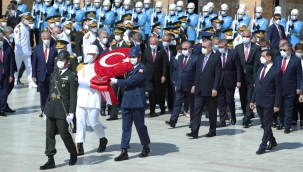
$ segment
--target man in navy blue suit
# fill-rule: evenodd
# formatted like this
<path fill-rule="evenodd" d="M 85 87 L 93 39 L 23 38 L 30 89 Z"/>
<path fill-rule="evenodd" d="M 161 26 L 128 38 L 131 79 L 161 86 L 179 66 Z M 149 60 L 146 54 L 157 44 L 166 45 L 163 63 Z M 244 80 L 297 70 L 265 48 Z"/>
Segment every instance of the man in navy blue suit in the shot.
<path fill-rule="evenodd" d="M 42 113 L 41 113 L 39 117 L 43 117 L 44 108 L 45 106 L 46 100 L 49 94 L 50 88 L 50 77 L 54 70 L 54 65 L 55 67 L 54 61 L 57 55 L 57 49 L 55 48 L 55 44 L 50 43 L 51 37 L 50 33 L 48 32 L 42 32 L 41 37 L 43 43 L 36 46 L 34 50 L 32 62 L 32 79 L 35 83 L 39 82 L 38 83 L 40 90 L 40 104 Z"/>
<path fill-rule="evenodd" d="M 165 121 L 166 124 L 169 125 L 174 128 L 177 122 L 182 105 L 186 97 L 189 97 L 190 106 L 191 112 L 190 110 L 190 115 L 191 119 L 193 118 L 194 114 L 194 82 L 196 70 L 196 65 L 198 58 L 198 56 L 193 54 L 193 50 L 192 45 L 190 42 L 185 42 L 183 43 L 182 44 L 182 54 L 178 59 L 177 78 L 176 87 L 175 85 L 176 94 L 176 98 L 171 116 L 169 121 Z"/>
<path fill-rule="evenodd" d="M 274 54 L 272 50 L 265 50 L 261 52 L 260 62 L 265 65 L 259 68 L 257 74 L 254 91 L 250 103 L 250 108 L 254 110 L 254 103 L 256 103 L 257 112 L 260 118 L 261 124 L 263 127 L 264 132 L 263 134 L 262 141 L 256 154 L 265 154 L 266 150 L 270 150 L 277 145 L 277 143 L 272 131 L 271 126 L 273 118 L 273 113 L 278 112 L 281 106 L 282 92 L 282 73 L 280 67 L 273 65 Z M 267 142 L 270 144 L 267 146 Z"/>
<path fill-rule="evenodd" d="M 226 122 L 224 121 L 228 119 L 227 111 L 226 113 L 227 107 L 228 106 L 230 110 L 231 114 L 231 125 L 235 125 L 236 121 L 235 106 L 234 95 L 236 86 L 238 88 L 242 87 L 241 86 L 241 76 L 242 70 L 240 60 L 237 51 L 231 50 L 227 48 L 227 44 L 228 44 L 227 40 L 220 40 L 218 44 L 219 48 L 218 53 L 220 53 L 222 65 L 222 72 L 219 91 L 218 100 L 218 105 L 220 120 L 218 124 L 217 123 L 217 127 L 226 127 Z"/>
<path fill-rule="evenodd" d="M 9 90 L 9 83 L 13 82 L 14 71 L 15 71 L 13 62 L 14 55 L 12 51 L 8 44 L 5 44 L 4 46 L 3 42 L 4 38 L 3 37 L 3 33 L 0 33 L 0 116 L 6 117 L 7 116 L 4 112 L 6 107 Z"/>
<path fill-rule="evenodd" d="M 278 50 L 279 48 L 279 41 L 283 39 L 286 39 L 285 30 L 284 32 L 284 27 L 280 25 L 281 19 L 281 15 L 279 14 L 274 14 L 273 19 L 274 21 L 272 25 L 268 27 L 266 36 L 270 41 L 270 48 Z"/>
<path fill-rule="evenodd" d="M 274 65 L 281 68 L 283 74 L 282 83 L 283 92 L 281 108 L 279 112 L 279 117 L 280 123 L 277 127 L 278 131 L 284 128 L 285 127 L 284 133 L 286 134 L 290 133 L 290 130 L 292 119 L 294 105 L 294 101 L 296 96 L 296 94 L 300 94 L 300 89 L 302 77 L 302 67 L 300 59 L 292 54 L 292 45 L 287 42 L 282 44 L 281 51 L 280 50 L 281 56 L 277 56 L 274 61 Z"/>
<path fill-rule="evenodd" d="M 217 93 L 218 95 L 219 86 L 221 78 L 222 66 L 221 61 L 220 54 L 216 53 L 213 53 L 211 41 L 204 41 L 202 44 L 202 49 L 201 52 L 203 53 L 198 56 L 198 60 L 196 64 L 196 71 L 194 83 L 194 87 L 192 91 L 195 95 L 194 103 L 194 115 L 190 126 L 191 128 L 191 133 L 187 133 L 186 136 L 196 138 L 198 138 L 198 134 L 201 122 L 202 111 L 206 104 L 208 105 L 209 115 L 209 120 L 210 126 L 209 131 L 206 135 L 206 137 L 212 137 L 216 136 L 216 125 L 218 98 Z"/>

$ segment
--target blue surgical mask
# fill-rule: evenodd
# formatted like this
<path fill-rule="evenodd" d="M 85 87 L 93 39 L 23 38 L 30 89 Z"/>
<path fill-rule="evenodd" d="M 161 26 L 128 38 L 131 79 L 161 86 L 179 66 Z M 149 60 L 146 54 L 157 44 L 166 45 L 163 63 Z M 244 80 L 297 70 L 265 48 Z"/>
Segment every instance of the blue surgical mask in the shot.
<path fill-rule="evenodd" d="M 182 28 L 187 27 L 187 23 L 182 23 L 181 26 L 184 27 Z"/>
<path fill-rule="evenodd" d="M 213 48 L 213 50 L 218 51 L 219 50 L 219 46 L 218 45 L 214 45 Z"/>

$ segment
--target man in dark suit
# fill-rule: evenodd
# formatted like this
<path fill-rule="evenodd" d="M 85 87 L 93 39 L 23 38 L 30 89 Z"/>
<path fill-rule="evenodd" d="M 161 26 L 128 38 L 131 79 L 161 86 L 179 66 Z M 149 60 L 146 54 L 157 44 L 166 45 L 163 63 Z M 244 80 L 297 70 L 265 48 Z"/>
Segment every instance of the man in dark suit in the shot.
<path fill-rule="evenodd" d="M 196 71 L 193 90 L 191 91 L 195 93 L 194 115 L 190 127 L 192 132 L 185 134 L 189 137 L 198 138 L 198 134 L 201 122 L 202 111 L 205 105 L 208 104 L 209 116 L 209 120 L 210 126 L 209 131 L 206 135 L 206 137 L 212 137 L 216 136 L 216 120 L 217 116 L 218 96 L 217 96 L 219 88 L 220 81 L 221 79 L 222 67 L 220 55 L 217 53 L 213 53 L 212 49 L 212 45 L 211 41 L 206 41 L 202 43 L 202 54 L 199 55 L 196 67 Z"/>
<path fill-rule="evenodd" d="M 164 34 L 162 38 L 162 42 L 159 43 L 159 47 L 160 46 L 165 50 L 167 59 L 167 75 L 165 85 L 166 85 L 165 88 L 167 91 L 167 103 L 168 109 L 171 113 L 172 112 L 174 104 L 174 93 L 173 89 L 174 89 L 171 84 L 170 75 L 170 62 L 172 57 L 176 55 L 177 51 L 176 50 L 176 46 L 174 45 L 170 45 L 171 40 L 171 36 L 168 34 Z"/>
<path fill-rule="evenodd" d="M 9 83 L 13 82 L 13 78 L 15 70 L 14 59 L 13 61 L 14 55 L 14 54 L 9 45 L 7 44 L 3 44 L 3 39 L 4 41 L 3 34 L 4 33 L 0 33 L 0 70 L 3 72 L 0 72 L 0 116 L 6 117 L 7 116 L 4 112 L 6 108 L 8 95 L 9 91 Z"/>
<path fill-rule="evenodd" d="M 144 53 L 142 63 L 147 67 L 148 71 L 147 92 L 148 90 L 149 95 L 150 111 L 150 117 L 154 117 L 158 115 L 155 112 L 156 103 L 157 104 L 159 104 L 161 110 L 161 114 L 165 114 L 165 83 L 167 75 L 167 57 L 165 50 L 159 46 L 158 45 L 158 38 L 154 37 L 150 37 L 150 47 L 146 48 L 145 52 Z"/>
<path fill-rule="evenodd" d="M 282 95 L 282 73 L 280 67 L 273 65 L 273 56 L 274 54 L 272 50 L 263 50 L 260 61 L 265 65 L 259 68 L 257 74 L 256 78 L 254 91 L 250 103 L 250 108 L 254 110 L 254 103 L 256 103 L 257 112 L 260 118 L 261 124 L 263 128 L 264 132 L 262 139 L 262 141 L 256 154 L 265 154 L 266 150 L 270 150 L 277 145 L 277 143 L 272 131 L 271 126 L 274 113 L 279 111 L 281 103 Z M 267 142 L 270 144 L 267 146 Z"/>
<path fill-rule="evenodd" d="M 129 34 L 129 36 L 132 40 L 133 47 L 134 46 L 139 46 L 143 54 L 144 54 L 145 46 L 145 44 L 142 40 L 142 34 L 138 32 L 139 33 L 134 32 L 134 28 L 132 33 L 131 31 Z"/>
<path fill-rule="evenodd" d="M 32 64 L 32 78 L 35 83 L 38 83 L 40 90 L 40 104 L 42 113 L 41 113 L 40 117 L 43 117 L 44 108 L 46 103 L 47 98 L 49 94 L 50 88 L 50 77 L 54 70 L 54 66 L 55 66 L 54 62 L 57 55 L 57 49 L 54 47 L 57 45 L 50 43 L 51 37 L 49 32 L 42 32 L 41 37 L 43 43 L 37 45 L 34 50 Z"/>
<path fill-rule="evenodd" d="M 227 42 L 227 40 L 220 40 L 218 44 L 219 48 L 218 53 L 220 53 L 221 60 L 222 64 L 222 73 L 220 83 L 218 99 L 218 105 L 220 120 L 218 124 L 217 123 L 217 127 L 226 127 L 226 122 L 224 121 L 228 119 L 227 110 L 227 106 L 229 107 L 231 115 L 231 125 L 235 125 L 236 121 L 235 106 L 234 95 L 236 86 L 238 88 L 242 87 L 241 86 L 241 78 L 242 70 L 240 60 L 237 52 L 233 50 L 228 49 Z"/>
<path fill-rule="evenodd" d="M 16 5 L 11 3 L 11 4 L 8 5 L 6 14 L 5 14 L 7 17 L 7 21 L 8 19 L 7 23 L 9 23 L 6 25 L 13 27 L 11 28 L 15 28 L 15 26 L 19 24 L 21 20 L 21 17 L 19 15 L 23 13 L 17 9 Z"/>
<path fill-rule="evenodd" d="M 279 41 L 283 39 L 286 39 L 286 37 L 284 29 L 285 28 L 280 25 L 281 19 L 281 15 L 279 14 L 274 14 L 273 19 L 274 21 L 272 25 L 268 27 L 266 36 L 270 41 L 270 48 L 273 49 L 279 49 Z"/>
<path fill-rule="evenodd" d="M 271 49 L 273 52 L 273 60 L 274 62 L 274 58 L 278 56 L 280 56 L 280 52 L 279 49 L 273 49 L 269 47 L 270 41 L 269 39 L 264 36 L 263 36 L 258 39 L 258 43 L 262 51 L 267 49 Z"/>
<path fill-rule="evenodd" d="M 260 47 L 254 43 L 251 42 L 252 35 L 250 31 L 246 30 L 247 31 L 243 31 L 242 35 L 243 43 L 240 44 L 235 47 L 235 51 L 237 51 L 239 56 L 243 71 L 242 72 L 241 86 L 239 90 L 242 111 L 244 115 L 243 124 L 244 128 L 248 128 L 251 122 L 250 120 L 252 116 L 253 118 L 253 112 L 250 108 L 249 105 L 252 93 L 253 93 L 255 79 L 256 73 L 260 64 L 260 59 L 259 59 L 261 51 Z"/>
<path fill-rule="evenodd" d="M 178 59 L 177 78 L 176 87 L 175 85 L 176 95 L 176 100 L 174 104 L 173 111 L 172 113 L 169 121 L 165 121 L 166 124 L 169 125 L 174 128 L 177 122 L 182 105 L 186 97 L 189 97 L 190 106 L 191 112 L 190 110 L 190 115 L 191 119 L 193 118 L 194 114 L 194 81 L 196 70 L 196 64 L 198 59 L 197 55 L 192 54 L 193 48 L 192 50 L 192 45 L 191 43 L 186 41 L 187 42 L 182 43 L 182 49 L 183 55 L 181 55 Z"/>
<path fill-rule="evenodd" d="M 291 44 L 287 42 L 288 43 L 283 43 L 281 49 L 281 56 L 276 57 L 274 63 L 274 65 L 281 68 L 283 74 L 282 83 L 283 93 L 282 100 L 281 109 L 279 112 L 279 117 L 280 123 L 277 127 L 278 131 L 284 128 L 285 127 L 284 133 L 286 134 L 290 133 L 290 130 L 292 119 L 294 104 L 294 99 L 296 98 L 296 94 L 300 94 L 300 90 L 302 78 L 302 69 L 301 60 L 297 57 L 291 54 L 292 52 L 292 46 Z"/>

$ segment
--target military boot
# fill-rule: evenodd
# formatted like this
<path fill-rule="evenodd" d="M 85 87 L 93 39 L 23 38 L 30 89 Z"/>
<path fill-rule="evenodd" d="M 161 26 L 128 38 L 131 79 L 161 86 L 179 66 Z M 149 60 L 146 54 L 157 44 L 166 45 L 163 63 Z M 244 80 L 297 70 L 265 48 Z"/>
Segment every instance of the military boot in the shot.
<path fill-rule="evenodd" d="M 113 160 L 118 161 L 128 160 L 128 155 L 127 151 L 128 153 L 127 149 L 122 149 L 121 152 L 121 154 Z"/>
<path fill-rule="evenodd" d="M 106 146 L 108 142 L 108 140 L 104 137 L 102 138 L 100 138 L 99 145 L 99 146 L 97 150 L 98 153 L 104 152 L 106 150 Z"/>
<path fill-rule="evenodd" d="M 40 170 L 43 170 L 55 168 L 55 162 L 53 156 L 54 155 L 49 155 L 48 157 L 48 161 L 42 166 L 40 166 Z"/>

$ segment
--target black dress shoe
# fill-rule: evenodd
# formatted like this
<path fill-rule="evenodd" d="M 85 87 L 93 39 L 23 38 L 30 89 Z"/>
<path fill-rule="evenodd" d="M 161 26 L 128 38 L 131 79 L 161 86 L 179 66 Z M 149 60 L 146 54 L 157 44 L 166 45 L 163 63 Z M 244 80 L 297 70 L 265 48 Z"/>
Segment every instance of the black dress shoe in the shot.
<path fill-rule="evenodd" d="M 243 128 L 249 128 L 250 126 L 248 122 L 243 122 Z"/>
<path fill-rule="evenodd" d="M 69 165 L 71 166 L 76 164 L 77 162 L 77 153 L 72 153 L 70 154 L 70 158 Z"/>
<path fill-rule="evenodd" d="M 83 143 L 77 143 L 78 152 L 77 155 L 79 156 L 84 155 L 84 152 Z"/>
<path fill-rule="evenodd" d="M 166 114 L 165 110 L 161 110 L 160 114 L 162 114 L 160 115 Z"/>
<path fill-rule="evenodd" d="M 210 132 L 206 134 L 205 137 L 212 137 L 216 136 L 216 133 L 214 132 Z"/>
<path fill-rule="evenodd" d="M 17 85 L 24 85 L 19 79 L 17 82 Z"/>
<path fill-rule="evenodd" d="M 272 125 L 273 128 L 276 128 L 278 123 L 276 119 L 274 119 Z"/>
<path fill-rule="evenodd" d="M 226 127 L 227 126 L 225 120 L 221 121 L 217 124 L 218 129 L 219 128 L 222 127 Z"/>
<path fill-rule="evenodd" d="M 291 128 L 286 128 L 284 131 L 285 134 L 289 134 L 291 132 L 290 129 Z"/>
<path fill-rule="evenodd" d="M 277 130 L 282 130 L 284 128 L 284 124 L 280 124 L 277 126 Z"/>
<path fill-rule="evenodd" d="M 277 142 L 275 140 L 271 142 L 269 142 L 269 144 L 266 149 L 267 150 L 272 150 L 274 146 L 275 148 L 277 146 Z"/>
<path fill-rule="evenodd" d="M 111 117 L 105 120 L 108 120 L 106 121 L 118 120 L 118 117 Z"/>
<path fill-rule="evenodd" d="M 39 116 L 39 117 L 43 117 L 43 110 L 42 112 Z"/>
<path fill-rule="evenodd" d="M 4 111 L 5 112 L 11 113 L 15 113 L 16 111 L 11 109 L 8 105 L 7 105 Z"/>
<path fill-rule="evenodd" d="M 231 118 L 231 122 L 229 122 L 233 125 L 237 124 L 236 123 L 236 119 Z"/>
<path fill-rule="evenodd" d="M 122 149 L 121 152 L 121 154 L 113 160 L 118 161 L 128 160 L 128 156 L 127 149 Z"/>
<path fill-rule="evenodd" d="M 99 146 L 97 150 L 98 153 L 104 152 L 106 150 L 106 146 L 108 142 L 108 140 L 104 137 L 102 138 L 100 138 L 99 145 Z"/>
<path fill-rule="evenodd" d="M 209 114 L 207 112 L 205 115 L 206 118 L 209 118 Z"/>
<path fill-rule="evenodd" d="M 170 127 L 175 128 L 176 123 L 175 123 L 171 121 L 165 121 L 165 124 L 169 125 Z"/>
<path fill-rule="evenodd" d="M 105 109 L 103 109 L 100 111 L 101 115 L 102 116 L 106 116 L 105 111 Z"/>
<path fill-rule="evenodd" d="M 156 113 L 151 113 L 150 112 L 149 117 L 155 117 L 159 115 Z"/>
<path fill-rule="evenodd" d="M 0 112 L 0 116 L 4 117 L 8 117 L 7 116 L 4 112 Z"/>
<path fill-rule="evenodd" d="M 196 132 L 190 132 L 192 133 L 187 133 L 186 136 L 190 137 L 194 138 L 192 139 L 198 138 L 198 133 Z"/>
<path fill-rule="evenodd" d="M 259 155 L 266 153 L 266 149 L 258 149 L 258 151 L 256 151 L 256 154 Z"/>
<path fill-rule="evenodd" d="M 54 155 L 50 155 L 49 157 L 48 155 L 48 161 L 42 166 L 40 166 L 40 170 L 45 170 L 55 168 L 55 162 L 53 156 Z"/>
<path fill-rule="evenodd" d="M 139 155 L 140 158 L 147 157 L 150 151 L 150 149 L 148 145 L 146 146 L 144 146 L 142 151 Z"/>

